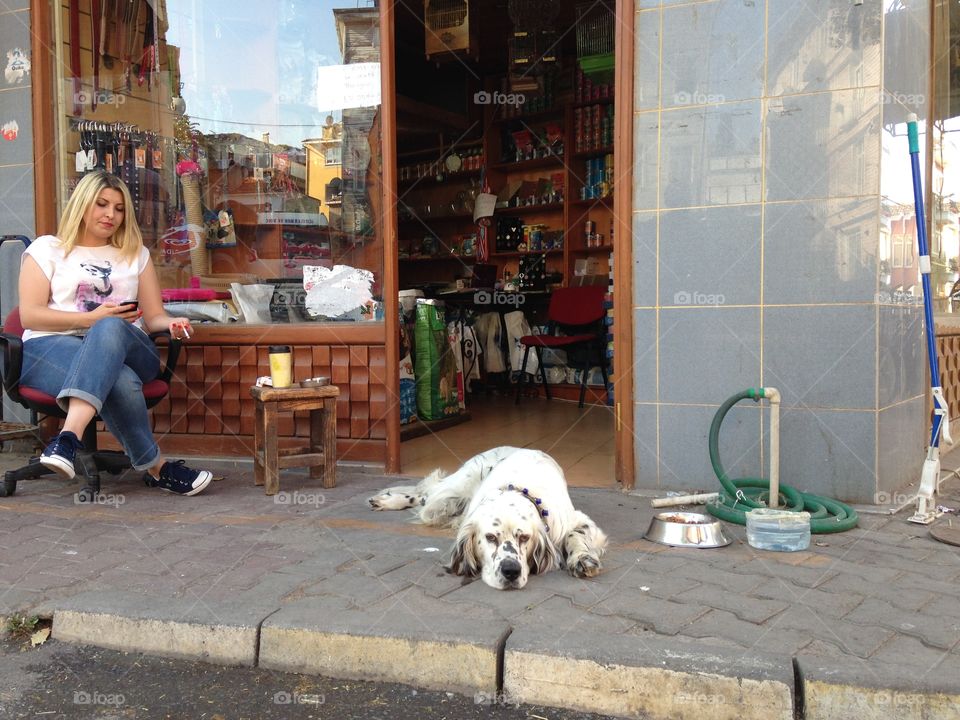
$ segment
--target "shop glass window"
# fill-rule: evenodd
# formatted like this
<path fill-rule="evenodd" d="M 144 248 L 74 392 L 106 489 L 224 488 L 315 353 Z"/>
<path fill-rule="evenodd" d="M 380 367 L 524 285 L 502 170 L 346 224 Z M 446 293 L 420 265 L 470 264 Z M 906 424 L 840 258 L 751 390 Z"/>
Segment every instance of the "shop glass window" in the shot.
<path fill-rule="evenodd" d="M 62 207 L 80 176 L 96 168 L 114 172 L 128 183 L 145 243 L 152 252 L 171 312 L 213 322 L 262 324 L 382 320 L 383 237 L 381 211 L 380 23 L 376 3 L 353 0 L 129 0 L 74 0 L 62 3 L 57 26 L 64 90 L 60 98 Z"/>

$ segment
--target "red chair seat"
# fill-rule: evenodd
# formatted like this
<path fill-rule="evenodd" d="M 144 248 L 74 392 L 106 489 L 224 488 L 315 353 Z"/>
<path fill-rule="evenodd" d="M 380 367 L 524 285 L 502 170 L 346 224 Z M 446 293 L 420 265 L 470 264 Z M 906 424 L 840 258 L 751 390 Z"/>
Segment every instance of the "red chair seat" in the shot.
<path fill-rule="evenodd" d="M 520 338 L 519 342 L 525 346 L 537 346 L 549 348 L 563 347 L 575 344 L 592 341 L 596 339 L 596 335 L 592 334 L 579 334 L 567 336 L 535 335 L 524 336 Z"/>
<path fill-rule="evenodd" d="M 57 406 L 57 402 L 55 397 L 33 388 L 21 385 L 19 388 L 20 394 L 28 401 L 37 405 L 44 406 Z"/>
<path fill-rule="evenodd" d="M 161 400 L 169 391 L 169 384 L 163 380 L 159 379 L 156 379 L 144 384 L 142 388 L 143 395 L 148 401 L 153 400 Z"/>
<path fill-rule="evenodd" d="M 19 388 L 20 394 L 28 401 L 37 405 L 47 407 L 53 407 L 57 406 L 56 398 L 41 391 L 30 387 L 21 385 Z M 169 386 L 167 382 L 159 379 L 155 379 L 143 385 L 142 390 L 144 397 L 148 400 L 156 399 L 157 400 L 161 399 L 169 392 Z"/>

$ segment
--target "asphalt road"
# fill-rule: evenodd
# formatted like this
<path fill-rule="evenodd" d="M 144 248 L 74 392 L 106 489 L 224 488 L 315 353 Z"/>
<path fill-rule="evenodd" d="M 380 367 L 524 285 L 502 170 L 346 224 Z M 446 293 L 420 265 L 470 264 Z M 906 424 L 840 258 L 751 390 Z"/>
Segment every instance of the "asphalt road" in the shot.
<path fill-rule="evenodd" d="M 383 720 L 395 718 L 423 720 L 463 720 L 474 718 L 513 720 L 595 720 L 603 716 L 511 703 L 508 697 L 499 705 L 487 696 L 468 697 L 441 692 L 419 691 L 405 685 L 339 680 L 245 668 L 232 668 L 66 644 L 50 640 L 37 648 L 5 638 L 0 644 L 0 718 L 75 718 L 104 720 L 159 719 L 184 720 L 255 720 L 346 719 Z"/>

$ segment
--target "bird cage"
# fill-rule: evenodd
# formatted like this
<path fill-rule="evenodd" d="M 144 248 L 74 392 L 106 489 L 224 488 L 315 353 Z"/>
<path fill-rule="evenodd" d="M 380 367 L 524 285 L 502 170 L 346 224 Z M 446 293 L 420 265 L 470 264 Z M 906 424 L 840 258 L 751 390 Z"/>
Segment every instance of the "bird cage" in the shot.
<path fill-rule="evenodd" d="M 459 54 L 476 55 L 476 42 L 473 41 L 475 30 L 471 23 L 470 0 L 424 0 L 425 48 L 427 59 L 434 60 L 442 59 L 444 55 L 452 56 Z"/>
<path fill-rule="evenodd" d="M 508 0 L 508 13 L 513 25 L 513 30 L 508 41 L 510 88 L 514 91 L 530 92 L 542 89 L 544 75 L 559 68 L 559 57 L 560 37 L 555 27 L 559 11 L 558 3 L 553 0 Z"/>
<path fill-rule="evenodd" d="M 582 71 L 587 74 L 597 74 L 612 71 L 614 63 L 615 23 L 615 13 L 612 6 L 604 2 L 596 2 L 577 5 L 576 36 L 577 59 Z"/>

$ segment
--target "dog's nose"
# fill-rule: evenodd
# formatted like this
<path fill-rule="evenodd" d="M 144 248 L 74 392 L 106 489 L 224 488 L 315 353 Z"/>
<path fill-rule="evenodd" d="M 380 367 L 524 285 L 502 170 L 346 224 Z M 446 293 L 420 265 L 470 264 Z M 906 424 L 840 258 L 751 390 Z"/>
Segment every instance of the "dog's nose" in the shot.
<path fill-rule="evenodd" d="M 521 573 L 521 564 L 515 559 L 509 558 L 502 561 L 500 568 L 501 573 L 505 579 L 512 581 L 517 579 Z"/>

